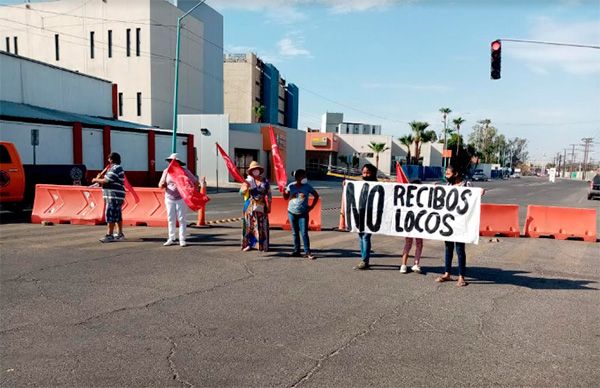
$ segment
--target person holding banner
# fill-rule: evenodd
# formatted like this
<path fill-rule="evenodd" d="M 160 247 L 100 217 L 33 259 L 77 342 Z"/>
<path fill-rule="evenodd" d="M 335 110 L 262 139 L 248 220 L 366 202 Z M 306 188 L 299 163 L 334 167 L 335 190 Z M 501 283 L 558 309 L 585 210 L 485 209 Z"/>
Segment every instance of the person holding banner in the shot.
<path fill-rule="evenodd" d="M 125 176 L 124 170 L 121 166 L 121 155 L 115 152 L 111 152 L 108 157 L 109 165 L 100 173 L 91 181 L 102 186 L 103 196 L 105 203 L 105 218 L 107 225 L 107 234 L 98 241 L 105 243 L 122 240 L 124 239 L 122 220 L 122 207 L 125 196 L 125 188 L 124 184 Z M 117 234 L 113 234 L 116 225 L 117 229 Z"/>
<path fill-rule="evenodd" d="M 359 270 L 365 270 L 369 268 L 369 263 L 371 251 L 371 233 L 360 232 L 358 234 L 359 238 L 359 242 L 361 254 L 361 260 L 358 265 L 353 268 Z M 374 165 L 370 164 L 365 164 L 361 170 L 362 180 L 367 181 L 377 181 L 377 169 Z"/>
<path fill-rule="evenodd" d="M 312 254 L 310 247 L 310 242 L 308 234 L 309 218 L 309 213 L 316 205 L 319 199 L 319 194 L 308 182 L 306 175 L 306 171 L 302 169 L 298 169 L 293 174 L 296 181 L 289 184 L 283 192 L 283 196 L 285 200 L 289 200 L 288 207 L 288 215 L 293 235 L 294 249 L 291 256 L 296 257 L 300 257 L 300 236 L 302 237 L 304 248 L 304 257 L 313 260 L 317 258 Z M 313 202 L 309 206 L 309 196 L 313 195 Z"/>
<path fill-rule="evenodd" d="M 166 168 L 163 172 L 157 187 L 165 189 L 165 206 L 167 211 L 168 223 L 168 240 L 162 245 L 169 246 L 177 244 L 177 236 L 176 232 L 177 222 L 179 222 L 179 246 L 184 247 L 187 245 L 186 240 L 186 215 L 188 206 L 184 201 L 173 176 L 168 172 L 169 168 Z M 199 187 L 199 181 L 188 169 L 184 167 L 186 163 L 180 160 L 177 153 L 174 153 L 164 160 L 170 163 L 175 160 L 183 170 L 185 174 L 193 184 Z"/>
<path fill-rule="evenodd" d="M 411 268 L 411 272 L 420 273 L 421 269 L 419 265 L 422 252 L 423 244 L 423 239 L 421 238 L 405 237 L 405 243 L 403 251 L 402 262 L 400 272 L 404 274 L 408 272 L 407 264 L 408 262 L 408 257 L 414 241 L 416 246 L 415 249 L 414 260 L 414 264 Z M 417 179 L 409 183 L 414 184 L 419 184 L 423 183 Z"/>
<path fill-rule="evenodd" d="M 252 161 L 248 169 L 248 178 L 241 184 L 240 193 L 245 199 L 243 210 L 242 229 L 242 251 L 250 251 L 258 242 L 258 250 L 266 252 L 269 247 L 269 224 L 268 215 L 271 209 L 272 196 L 269 181 L 263 176 L 264 172 L 264 168 L 256 161 Z"/>
<path fill-rule="evenodd" d="M 456 250 L 458 261 L 458 280 L 456 285 L 460 287 L 466 286 L 469 284 L 465 281 L 466 269 L 466 256 L 465 243 L 463 242 L 445 241 L 445 271 L 443 275 L 436 278 L 436 282 L 441 282 L 452 281 L 451 272 L 452 261 L 455 248 Z M 464 180 L 464 175 L 460 169 L 450 164 L 446 169 L 445 175 L 448 185 L 457 186 L 471 187 L 471 182 Z"/>

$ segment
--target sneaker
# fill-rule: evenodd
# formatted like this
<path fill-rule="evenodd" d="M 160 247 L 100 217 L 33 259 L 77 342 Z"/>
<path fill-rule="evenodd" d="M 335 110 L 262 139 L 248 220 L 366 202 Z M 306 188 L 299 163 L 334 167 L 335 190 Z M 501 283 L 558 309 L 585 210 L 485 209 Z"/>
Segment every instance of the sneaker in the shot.
<path fill-rule="evenodd" d="M 316 258 L 316 256 L 311 253 L 307 253 L 309 254 L 305 254 L 304 257 L 310 260 L 315 260 Z"/>
<path fill-rule="evenodd" d="M 165 246 L 169 246 L 174 245 L 176 244 L 175 240 L 169 239 L 162 245 Z"/>
<path fill-rule="evenodd" d="M 123 233 L 117 233 L 119 234 L 114 234 L 113 236 L 116 241 L 122 241 L 126 238 L 125 237 Z"/>
<path fill-rule="evenodd" d="M 420 265 L 416 264 L 411 267 L 411 270 L 416 273 L 420 273 L 421 271 Z"/>
<path fill-rule="evenodd" d="M 358 265 L 353 268 L 356 270 L 364 270 L 368 269 L 369 266 L 370 265 L 363 261 L 361 261 Z"/>
<path fill-rule="evenodd" d="M 102 238 L 98 240 L 103 243 L 107 243 L 115 241 L 115 237 L 114 239 L 113 235 L 107 234 Z"/>
<path fill-rule="evenodd" d="M 400 272 L 401 273 L 405 274 L 406 272 L 407 274 L 407 266 L 405 265 L 401 265 Z"/>
<path fill-rule="evenodd" d="M 184 240 L 180 240 L 179 245 L 182 247 L 186 247 L 187 245 L 186 241 Z"/>

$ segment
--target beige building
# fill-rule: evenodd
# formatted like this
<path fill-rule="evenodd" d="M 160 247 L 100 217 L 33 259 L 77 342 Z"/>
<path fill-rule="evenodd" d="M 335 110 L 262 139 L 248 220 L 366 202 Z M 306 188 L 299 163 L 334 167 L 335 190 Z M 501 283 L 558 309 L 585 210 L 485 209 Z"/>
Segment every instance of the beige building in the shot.
<path fill-rule="evenodd" d="M 0 7 L 0 41 L 5 51 L 41 61 L 50 64 L 109 80 L 117 85 L 116 99 L 120 119 L 170 129 L 172 124 L 174 66 L 177 18 L 197 2 L 187 0 L 129 0 L 125 1 L 101 0 L 58 0 Z M 222 69 L 223 23 L 222 16 L 207 5 L 202 5 L 186 18 L 181 33 L 179 99 L 178 111 L 182 114 L 223 113 L 222 89 Z"/>
<path fill-rule="evenodd" d="M 264 62 L 253 53 L 244 54 L 229 54 L 224 57 L 224 112 L 229 115 L 232 123 L 255 123 L 259 122 L 285 126 L 291 128 L 297 128 L 298 118 L 298 100 L 299 94 L 297 86 L 287 82 L 281 77 L 277 68 L 271 64 Z M 255 109 L 261 105 L 264 109 L 261 119 L 257 117 Z"/>

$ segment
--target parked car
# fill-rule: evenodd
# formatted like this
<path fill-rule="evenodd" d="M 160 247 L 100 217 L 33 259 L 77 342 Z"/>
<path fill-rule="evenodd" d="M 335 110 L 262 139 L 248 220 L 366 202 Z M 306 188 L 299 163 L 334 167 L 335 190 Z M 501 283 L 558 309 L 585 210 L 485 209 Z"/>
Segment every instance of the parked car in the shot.
<path fill-rule="evenodd" d="M 476 181 L 488 181 L 489 179 L 483 172 L 479 171 L 475 171 L 472 176 L 471 179 L 471 180 Z"/>
<path fill-rule="evenodd" d="M 588 192 L 588 197 L 587 195 L 588 200 L 592 200 L 596 197 L 600 197 L 600 173 L 594 176 L 590 182 L 590 184 Z"/>

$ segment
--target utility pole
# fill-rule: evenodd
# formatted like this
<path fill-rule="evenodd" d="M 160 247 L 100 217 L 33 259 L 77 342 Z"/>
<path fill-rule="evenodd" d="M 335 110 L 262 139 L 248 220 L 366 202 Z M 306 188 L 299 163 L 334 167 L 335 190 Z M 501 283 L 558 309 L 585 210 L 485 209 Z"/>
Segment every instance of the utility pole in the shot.
<path fill-rule="evenodd" d="M 583 172 L 582 177 L 583 178 L 581 179 L 586 180 L 587 176 L 589 151 L 590 151 L 590 147 L 593 141 L 593 138 L 583 138 L 581 140 L 585 143 L 581 145 L 585 146 L 584 147 Z"/>
<path fill-rule="evenodd" d="M 566 164 L 567 158 L 566 160 L 567 152 L 567 148 L 564 148 L 563 151 L 564 152 L 563 159 L 563 166 L 562 175 L 563 179 L 565 176 Z"/>
<path fill-rule="evenodd" d="M 574 170 L 575 156 L 575 146 L 576 148 L 577 144 L 570 144 L 570 145 L 572 148 L 571 157 L 571 161 L 570 172 L 571 174 Z"/>

